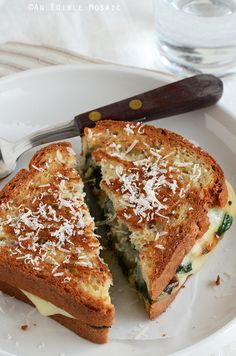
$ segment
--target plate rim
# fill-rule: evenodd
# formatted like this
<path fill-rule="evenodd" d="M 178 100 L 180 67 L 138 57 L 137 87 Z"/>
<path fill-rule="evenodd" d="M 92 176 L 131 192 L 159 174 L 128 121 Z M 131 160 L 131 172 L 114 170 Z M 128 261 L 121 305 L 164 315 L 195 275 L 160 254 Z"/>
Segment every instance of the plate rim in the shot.
<path fill-rule="evenodd" d="M 34 68 L 25 70 L 4 76 L 0 78 L 0 85 L 19 79 L 24 78 L 31 76 L 38 76 L 42 74 L 45 74 L 53 72 L 69 71 L 78 70 L 82 70 L 90 68 L 92 70 L 102 70 L 106 71 L 108 70 L 113 70 L 117 72 L 123 72 L 137 73 L 135 74 L 141 73 L 146 76 L 155 77 L 164 79 L 169 80 L 175 80 L 184 79 L 172 73 L 168 73 L 163 71 L 152 69 L 145 68 L 141 68 L 119 64 L 108 64 L 84 63 L 79 64 L 70 64 L 50 65 L 38 68 Z"/>
<path fill-rule="evenodd" d="M 33 77 L 37 77 L 49 73 L 55 73 L 75 71 L 91 70 L 96 71 L 102 71 L 106 72 L 111 71 L 141 75 L 159 80 L 164 80 L 167 84 L 175 80 L 184 79 L 172 73 L 167 73 L 159 70 L 129 66 L 117 64 L 108 64 L 84 63 L 82 64 L 70 64 L 54 65 L 43 67 L 30 69 L 8 75 L 0 78 L 0 92 L 4 90 L 4 85 L 16 81 Z M 168 354 L 170 356 L 192 356 L 204 350 L 207 345 L 209 348 L 208 352 L 213 352 L 217 350 L 217 345 L 224 347 L 228 343 L 233 340 L 233 336 L 236 330 L 236 316 L 228 322 L 225 325 L 209 335 L 194 343 L 182 349 Z M 128 341 L 133 343 L 136 340 L 118 340 L 125 343 Z M 218 104 L 223 109 L 221 110 L 226 111 L 220 100 Z M 216 339 L 218 344 L 213 348 L 213 344 Z M 234 117 L 232 113 L 229 115 L 236 121 L 236 116 Z M 8 355 L 7 351 L 0 350 L 0 352 L 4 352 Z M 135 355 L 136 351 L 135 350 L 130 354 Z M 113 339 L 109 341 L 111 346 Z M 159 340 L 152 340 L 157 342 Z M 149 340 L 143 340 L 144 342 Z"/>

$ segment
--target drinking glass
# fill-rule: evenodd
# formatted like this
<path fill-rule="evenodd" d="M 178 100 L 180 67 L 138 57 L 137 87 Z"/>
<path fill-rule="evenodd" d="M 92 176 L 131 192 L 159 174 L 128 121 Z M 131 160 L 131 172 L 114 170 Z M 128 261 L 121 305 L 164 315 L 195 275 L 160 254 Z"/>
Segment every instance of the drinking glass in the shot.
<path fill-rule="evenodd" d="M 171 70 L 180 74 L 201 73 L 211 73 L 220 76 L 236 71 L 236 0 L 155 0 L 155 6 L 157 43 L 161 58 L 164 64 Z"/>

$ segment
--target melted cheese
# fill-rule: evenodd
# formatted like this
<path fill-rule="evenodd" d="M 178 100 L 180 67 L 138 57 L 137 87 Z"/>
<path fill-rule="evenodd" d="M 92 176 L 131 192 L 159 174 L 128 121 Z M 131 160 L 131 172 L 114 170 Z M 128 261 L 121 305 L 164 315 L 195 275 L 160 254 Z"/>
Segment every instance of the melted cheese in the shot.
<path fill-rule="evenodd" d="M 226 206 L 223 209 L 224 211 L 233 217 L 236 215 L 236 196 L 232 186 L 231 185 L 227 180 L 226 183 L 228 191 L 228 201 L 230 201 L 233 203 L 230 205 L 229 206 L 227 202 Z"/>
<path fill-rule="evenodd" d="M 73 316 L 62 309 L 49 302 L 42 299 L 26 291 L 21 289 L 21 292 L 25 294 L 29 300 L 33 303 L 41 315 L 45 316 L 49 316 L 57 314 L 60 314 L 70 318 L 74 318 Z"/>
<path fill-rule="evenodd" d="M 185 282 L 188 276 L 197 273 L 201 268 L 204 263 L 209 256 L 211 251 L 205 254 L 202 253 L 204 248 L 214 243 L 216 232 L 222 223 L 225 214 L 232 216 L 232 217 L 236 215 L 236 196 L 232 187 L 227 181 L 226 183 L 228 191 L 228 200 L 224 208 L 214 208 L 209 210 L 208 215 L 210 224 L 209 228 L 203 236 L 198 240 L 190 251 L 185 257 L 180 265 L 186 265 L 191 262 L 192 266 L 192 270 L 186 273 L 178 273 L 174 275 L 178 279 L 179 283 L 171 292 L 172 295 L 177 292 Z M 158 301 L 159 300 L 170 295 L 164 292 L 158 297 Z M 230 200 L 231 205 L 227 204 Z M 212 249 L 214 249 L 214 244 Z"/>

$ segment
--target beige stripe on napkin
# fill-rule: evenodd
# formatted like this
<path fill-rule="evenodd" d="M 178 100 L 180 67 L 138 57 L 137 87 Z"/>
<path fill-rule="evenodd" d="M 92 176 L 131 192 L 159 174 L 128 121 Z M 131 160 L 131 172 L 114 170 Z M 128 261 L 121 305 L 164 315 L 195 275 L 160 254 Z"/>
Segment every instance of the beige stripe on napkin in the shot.
<path fill-rule="evenodd" d="M 1 46 L 0 47 L 0 77 L 18 72 L 24 70 L 42 67 L 45 66 L 63 64 L 72 64 L 95 63 L 105 63 L 103 60 L 94 59 L 59 48 L 46 46 L 47 45 L 33 45 L 24 43 L 16 42 L 8 42 Z"/>

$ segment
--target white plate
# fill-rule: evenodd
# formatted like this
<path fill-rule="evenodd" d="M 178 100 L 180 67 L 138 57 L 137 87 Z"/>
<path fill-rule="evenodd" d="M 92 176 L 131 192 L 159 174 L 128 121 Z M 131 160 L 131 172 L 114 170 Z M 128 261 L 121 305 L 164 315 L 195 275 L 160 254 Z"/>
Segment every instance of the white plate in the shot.
<path fill-rule="evenodd" d="M 100 346 L 92 344 L 75 335 L 48 318 L 42 318 L 33 308 L 6 296 L 0 296 L 0 353 L 16 355 L 75 355 L 82 354 L 90 356 L 106 355 L 111 353 L 115 356 L 120 354 L 131 355 L 208 355 L 217 349 L 234 336 L 236 329 L 236 245 L 235 232 L 236 228 L 235 223 L 198 275 L 191 278 L 167 312 L 161 316 L 155 330 L 153 322 L 145 320 L 142 304 L 138 305 L 138 314 L 132 308 L 119 305 L 118 293 L 113 297 L 117 307 L 117 322 L 111 332 L 111 341 L 106 345 Z M 172 76 L 112 66 L 94 65 L 58 67 L 30 71 L 0 80 L 0 136 L 15 140 L 32 131 L 47 125 L 69 120 L 77 114 L 164 84 L 173 80 Z M 224 170 L 228 180 L 236 187 L 234 177 L 236 173 L 236 120 L 226 112 L 220 103 L 218 106 L 192 113 L 162 120 L 154 124 L 173 130 L 198 143 L 215 157 Z M 25 166 L 33 153 L 29 152 L 22 157 L 18 166 Z M 132 339 L 128 331 L 129 323 L 136 326 L 136 339 Z M 212 287 L 212 283 L 218 274 L 222 277 L 222 284 L 218 287 Z M 25 323 L 29 319 L 31 327 L 26 332 L 20 331 L 20 325 Z M 143 325 L 148 325 L 148 341 L 142 330 Z M 79 139 L 73 139 L 77 150 L 79 151 Z M 138 324 L 139 318 L 142 325 Z M 37 326 L 32 325 L 35 321 Z"/>

